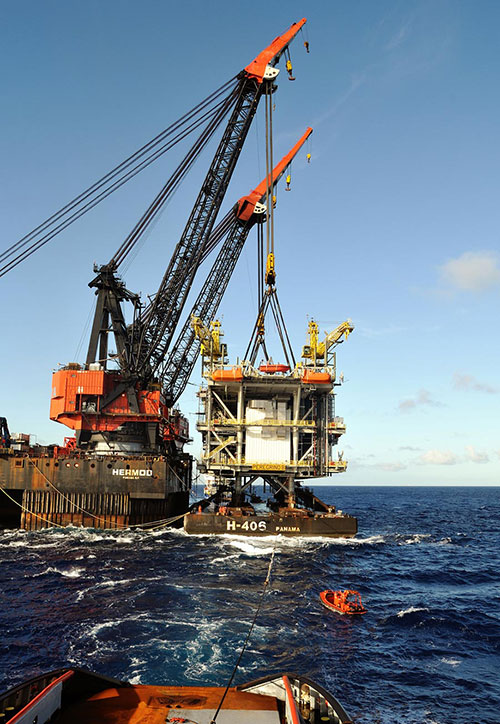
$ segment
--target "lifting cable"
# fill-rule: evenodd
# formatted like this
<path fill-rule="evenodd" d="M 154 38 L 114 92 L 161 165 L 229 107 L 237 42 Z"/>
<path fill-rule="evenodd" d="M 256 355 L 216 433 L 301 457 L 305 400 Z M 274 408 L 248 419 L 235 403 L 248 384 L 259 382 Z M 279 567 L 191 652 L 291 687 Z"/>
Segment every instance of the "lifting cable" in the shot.
<path fill-rule="evenodd" d="M 266 591 L 270 581 L 274 560 L 277 543 L 277 538 L 276 536 L 274 543 L 268 567 L 266 578 L 263 585 L 260 596 L 260 599 L 244 643 L 229 680 L 218 706 L 218 707 L 210 723 L 211 724 L 215 724 L 218 715 L 236 674 L 254 628 L 257 618 L 260 612 Z"/>
<path fill-rule="evenodd" d="M 258 223 L 257 232 L 257 272 L 258 290 L 257 299 L 259 300 L 259 304 L 263 297 L 264 289 L 264 270 L 263 247 L 263 225 Z"/>
<path fill-rule="evenodd" d="M 289 367 L 293 368 L 296 366 L 296 362 L 283 315 L 279 302 L 276 288 L 275 287 L 270 297 L 270 304 L 273 314 L 284 353 Z M 288 352 L 290 355 L 290 359 L 288 357 Z M 292 364 L 290 364 L 290 360 L 291 358 Z"/>
<path fill-rule="evenodd" d="M 49 229 L 45 235 L 38 239 L 29 247 L 0 268 L 0 277 L 5 274 L 19 264 L 86 213 L 119 188 L 158 158 L 162 154 L 169 150 L 197 128 L 211 115 L 217 111 L 221 104 L 219 104 L 212 111 L 194 124 L 187 130 L 171 141 L 154 154 L 130 170 L 123 176 L 115 181 L 112 185 L 105 189 L 95 197 L 90 199 L 85 205 L 77 209 L 68 217 L 63 219 L 56 227 Z"/>
<path fill-rule="evenodd" d="M 212 231 L 202 251 L 200 259 L 200 264 L 204 261 L 213 250 L 217 247 L 221 240 L 225 237 L 232 227 L 236 218 L 236 211 L 233 207 L 225 216 Z"/>
<path fill-rule="evenodd" d="M 200 259 L 200 266 L 230 230 L 234 222 L 236 214 L 234 207 L 226 215 L 213 230 L 209 237 L 207 242 L 203 249 Z M 143 324 L 148 322 L 152 308 L 157 292 L 149 296 L 149 304 L 142 309 L 139 321 Z"/>
<path fill-rule="evenodd" d="M 234 97 L 237 86 L 234 82 L 238 77 L 234 77 L 210 95 L 178 120 L 84 191 L 13 245 L 0 254 L 0 261 L 5 263 L 0 269 L 1 277 L 85 213 L 191 133 L 209 118 L 217 114 L 221 107 L 227 103 L 228 99 Z M 221 100 L 217 99 L 230 88 L 230 93 Z M 177 135 L 165 142 L 176 131 Z M 17 252 L 17 256 L 6 261 Z M 23 249 L 31 242 L 29 248 Z M 103 191 L 96 195 L 100 188 Z"/>
<path fill-rule="evenodd" d="M 223 103 L 208 125 L 196 141 L 138 222 L 117 251 L 110 263 L 116 268 L 121 264 L 142 235 L 176 190 L 202 151 L 208 143 L 234 103 L 235 95 L 231 94 Z"/>

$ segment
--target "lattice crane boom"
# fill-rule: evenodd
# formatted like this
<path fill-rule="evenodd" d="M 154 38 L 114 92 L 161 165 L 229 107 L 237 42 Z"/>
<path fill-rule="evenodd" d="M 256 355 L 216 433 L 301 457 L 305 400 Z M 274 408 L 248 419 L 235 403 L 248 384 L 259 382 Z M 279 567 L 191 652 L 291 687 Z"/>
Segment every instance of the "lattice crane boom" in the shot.
<path fill-rule="evenodd" d="M 263 205 L 268 187 L 272 184 L 273 188 L 279 181 L 293 159 L 312 133 L 312 129 L 308 127 L 301 138 L 276 166 L 271 174 L 246 196 L 240 198 L 233 210 L 233 222 L 209 274 L 192 308 L 191 313 L 180 331 L 166 363 L 164 371 L 161 376 L 164 383 L 164 392 L 169 402 L 176 402 L 184 390 L 194 367 L 203 339 L 193 328 L 191 322 L 193 318 L 200 319 L 207 322 L 213 320 L 219 306 L 251 228 L 259 221 L 263 220 L 266 209 Z"/>
<path fill-rule="evenodd" d="M 278 71 L 274 66 L 304 23 L 303 19 L 277 38 L 254 61 L 241 72 L 237 101 L 182 235 L 178 243 L 150 310 L 141 337 L 137 354 L 137 374 L 147 383 L 157 376 L 169 348 L 195 275 L 200 263 L 204 245 L 209 237 L 261 97 L 266 92 L 270 92 Z"/>

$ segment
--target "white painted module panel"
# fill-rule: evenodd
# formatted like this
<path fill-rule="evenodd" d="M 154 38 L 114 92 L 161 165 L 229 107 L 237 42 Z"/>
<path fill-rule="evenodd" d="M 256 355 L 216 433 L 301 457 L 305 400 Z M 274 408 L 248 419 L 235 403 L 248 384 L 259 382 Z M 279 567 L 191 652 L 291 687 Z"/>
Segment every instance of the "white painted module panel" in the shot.
<path fill-rule="evenodd" d="M 287 408 L 286 402 L 276 402 L 272 400 L 249 400 L 245 414 L 247 423 L 257 423 L 248 425 L 246 429 L 245 462 L 250 464 L 259 463 L 290 463 L 290 428 L 269 425 L 270 421 L 285 421 L 290 419 L 290 412 Z M 268 424 L 258 425 L 259 421 L 267 421 Z"/>

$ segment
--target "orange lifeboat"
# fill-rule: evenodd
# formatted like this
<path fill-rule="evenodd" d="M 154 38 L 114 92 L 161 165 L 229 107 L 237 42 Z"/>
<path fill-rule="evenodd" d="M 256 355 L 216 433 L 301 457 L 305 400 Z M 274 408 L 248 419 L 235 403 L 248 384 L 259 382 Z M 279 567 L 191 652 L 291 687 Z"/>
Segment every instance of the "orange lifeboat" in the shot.
<path fill-rule="evenodd" d="M 359 592 L 354 590 L 334 591 L 330 590 L 326 590 L 321 592 L 319 596 L 322 604 L 327 608 L 342 614 L 356 615 L 365 614 L 366 610 L 363 606 Z"/>
<path fill-rule="evenodd" d="M 281 373 L 285 373 L 290 371 L 290 366 L 283 364 L 263 364 L 259 366 L 259 371 L 268 374 Z"/>
<path fill-rule="evenodd" d="M 212 377 L 214 381 L 234 381 L 241 382 L 243 379 L 243 373 L 241 367 L 234 367 L 230 369 L 216 369 L 213 373 Z"/>
<path fill-rule="evenodd" d="M 327 372 L 319 372 L 311 370 L 306 369 L 303 373 L 302 378 L 303 383 L 323 384 L 327 384 L 331 383 L 331 375 Z"/>

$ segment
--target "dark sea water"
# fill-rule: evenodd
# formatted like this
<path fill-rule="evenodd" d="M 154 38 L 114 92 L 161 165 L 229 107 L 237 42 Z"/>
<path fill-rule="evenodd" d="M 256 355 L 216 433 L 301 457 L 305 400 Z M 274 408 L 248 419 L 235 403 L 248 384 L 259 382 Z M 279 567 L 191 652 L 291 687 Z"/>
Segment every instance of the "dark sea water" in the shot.
<path fill-rule="evenodd" d="M 277 540 L 273 574 L 256 627 L 236 679 L 238 683 L 269 673 L 287 670 L 305 673 L 331 690 L 359 724 L 500 724 L 500 488 L 433 488 L 331 487 L 316 489 L 322 499 L 358 516 L 360 531 L 356 540 Z M 80 666 L 136 683 L 226 684 L 259 599 L 275 539 L 188 537 L 182 531 L 110 532 L 76 529 L 35 532 L 6 531 L 0 534 L 0 691 L 36 673 L 67 665 Z M 357 588 L 369 612 L 357 620 L 323 610 L 317 596 L 325 588 Z"/>

